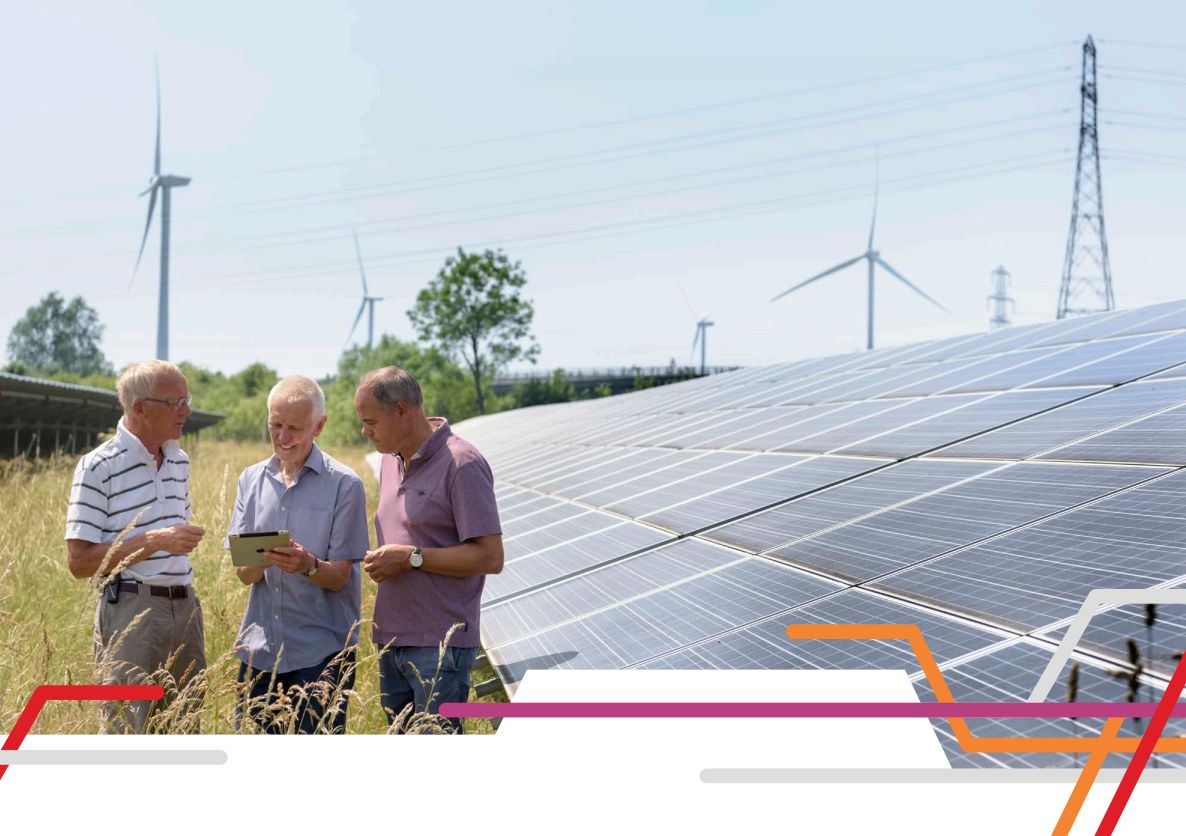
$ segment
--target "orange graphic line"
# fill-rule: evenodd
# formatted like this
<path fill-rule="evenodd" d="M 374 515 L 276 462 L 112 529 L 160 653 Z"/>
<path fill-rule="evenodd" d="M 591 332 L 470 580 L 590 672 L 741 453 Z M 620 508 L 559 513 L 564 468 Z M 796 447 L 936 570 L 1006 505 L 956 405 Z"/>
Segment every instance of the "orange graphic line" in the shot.
<path fill-rule="evenodd" d="M 1085 764 L 1053 831 L 1051 836 L 1068 836 L 1098 773 L 1102 767 L 1109 751 L 1102 745 L 1092 753 Z M 1125 718 L 1115 717 L 1107 719 L 1098 739 L 1103 744 L 1115 740 Z"/>
<path fill-rule="evenodd" d="M 978 737 L 972 734 L 965 719 L 953 717 L 947 719 L 958 742 L 965 751 L 979 753 L 1086 752 L 1090 755 L 1053 831 L 1053 836 L 1065 836 L 1070 830 L 1107 755 L 1112 752 L 1136 752 L 1141 738 L 1116 737 L 1124 718 L 1109 718 L 1097 738 L 1006 738 Z M 857 640 L 903 640 L 908 641 L 938 701 L 946 703 L 956 702 L 917 624 L 795 624 L 787 626 L 787 635 L 792 639 Z M 1186 751 L 1186 738 L 1158 738 L 1151 751 L 1179 752 Z"/>

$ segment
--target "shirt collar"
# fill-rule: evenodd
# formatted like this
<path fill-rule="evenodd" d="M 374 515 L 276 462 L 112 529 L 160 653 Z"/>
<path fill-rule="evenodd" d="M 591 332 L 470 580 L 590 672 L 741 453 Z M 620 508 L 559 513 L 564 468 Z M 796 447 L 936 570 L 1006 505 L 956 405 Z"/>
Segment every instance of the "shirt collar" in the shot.
<path fill-rule="evenodd" d="M 122 416 L 117 423 L 115 439 L 119 445 L 128 449 L 131 453 L 142 461 L 155 463 L 155 454 L 149 451 L 138 437 L 127 428 Z M 178 441 L 168 438 L 162 445 L 162 451 L 166 459 L 171 458 L 178 459 L 180 451 Z"/>
<path fill-rule="evenodd" d="M 324 456 L 315 441 L 309 455 L 299 471 L 298 475 L 307 468 L 318 474 L 323 473 L 325 468 Z M 280 463 L 278 457 L 274 452 L 265 467 L 268 471 L 274 475 L 280 474 Z"/>
<path fill-rule="evenodd" d="M 447 420 L 443 417 L 428 417 L 428 421 L 434 428 L 433 432 L 412 457 L 410 461 L 415 461 L 429 458 L 446 444 L 448 438 L 452 433 Z"/>

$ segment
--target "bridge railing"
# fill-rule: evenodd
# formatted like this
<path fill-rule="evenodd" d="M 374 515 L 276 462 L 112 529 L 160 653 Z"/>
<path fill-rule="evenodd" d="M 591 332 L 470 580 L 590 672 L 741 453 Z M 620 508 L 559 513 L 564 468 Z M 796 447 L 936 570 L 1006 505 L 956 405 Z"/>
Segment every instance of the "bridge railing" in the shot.
<path fill-rule="evenodd" d="M 561 369 L 563 379 L 573 381 L 644 377 L 658 378 L 699 376 L 699 366 L 675 366 L 668 365 L 647 367 L 635 366 L 576 368 L 565 368 Z M 556 369 L 537 369 L 535 370 L 521 370 L 500 374 L 494 379 L 495 383 L 506 385 L 551 378 Z M 714 374 L 736 370 L 738 366 L 708 366 L 705 374 Z"/>

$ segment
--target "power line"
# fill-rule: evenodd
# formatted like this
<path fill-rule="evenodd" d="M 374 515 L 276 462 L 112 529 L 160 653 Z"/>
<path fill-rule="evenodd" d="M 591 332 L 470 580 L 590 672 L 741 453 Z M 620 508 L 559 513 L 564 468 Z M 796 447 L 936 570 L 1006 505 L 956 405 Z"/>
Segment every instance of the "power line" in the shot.
<path fill-rule="evenodd" d="M 1076 41 L 1059 41 L 1038 46 L 1009 51 L 970 59 L 855 79 L 760 95 L 691 106 L 618 119 L 597 121 L 537 130 L 450 144 L 400 150 L 401 155 L 427 153 L 501 143 L 574 132 L 593 130 L 698 113 L 794 97 L 946 70 L 1058 49 L 1076 45 Z M 360 158 L 350 158 L 261 170 L 247 174 L 269 174 L 337 166 L 359 161 L 386 160 L 387 158 L 375 156 Z"/>
<path fill-rule="evenodd" d="M 741 164 L 657 178 L 467 207 L 414 213 L 378 221 L 308 228 L 238 238 L 224 246 L 184 251 L 187 257 L 212 257 L 223 253 L 332 242 L 355 228 L 369 227 L 370 234 L 414 231 L 468 223 L 477 223 L 545 212 L 554 213 L 624 201 L 644 199 L 844 167 L 866 164 L 874 157 L 869 154 L 810 167 L 795 167 L 788 170 L 712 181 L 656 191 L 637 192 L 597 200 L 547 205 L 517 212 L 451 219 L 400 227 L 400 221 L 421 221 L 426 218 L 464 214 L 479 211 L 504 210 L 509 207 L 579 196 L 602 194 L 622 189 L 676 182 L 714 174 L 767 168 L 775 164 L 843 154 L 936 137 L 967 133 L 987 127 L 1016 123 L 1056 114 L 1061 111 L 1047 111 L 1041 113 L 901 136 Z M 1059 129 L 1062 125 L 1042 125 L 1034 127 L 881 153 L 882 158 L 900 158 Z M 121 252 L 46 261 L 0 265 L 0 276 L 34 273 L 38 265 L 49 271 L 68 269 L 80 263 L 94 265 L 97 259 L 109 256 L 119 259 L 105 262 L 111 264 L 122 263 Z"/>
<path fill-rule="evenodd" d="M 795 125 L 747 136 L 720 138 L 676 148 L 655 148 L 594 160 L 586 157 L 663 141 L 680 141 L 721 132 L 715 131 L 681 135 L 671 140 L 658 140 L 506 165 L 473 169 L 376 185 L 315 192 L 302 195 L 231 204 L 205 212 L 188 213 L 188 217 L 236 216 L 245 212 L 286 210 L 336 202 L 394 196 L 428 190 L 476 184 L 604 164 L 773 136 L 789 132 L 833 127 L 935 107 L 942 107 L 1063 83 L 1064 77 L 1052 80 L 943 100 L 899 107 L 806 125 Z M 961 86 L 847 108 L 804 115 L 778 121 L 792 123 L 840 113 L 856 111 L 969 89 L 1035 75 L 1047 75 L 1060 70 L 1046 70 L 1015 77 Z M 78 226 L 74 224 L 0 232 L 0 239 L 50 234 L 54 237 L 69 233 Z M 530 166 L 557 160 L 575 160 L 564 164 L 547 166 L 530 170 Z M 90 228 L 120 228 L 123 223 L 104 223 Z M 55 235 L 54 230 L 69 230 Z"/>
<path fill-rule="evenodd" d="M 514 246 L 518 251 L 546 239 L 548 244 L 567 243 L 610 237 L 634 231 L 643 232 L 781 211 L 791 208 L 805 208 L 851 199 L 868 198 L 868 185 L 851 186 L 727 205 L 693 212 L 657 216 L 513 238 L 501 238 L 462 243 L 462 247 L 470 249 Z M 1020 171 L 1065 164 L 1069 160 L 1070 148 L 1017 156 L 904 177 L 882 182 L 882 194 L 895 194 Z M 347 259 L 295 267 L 281 267 L 242 273 L 222 274 L 201 278 L 201 289 L 234 287 L 286 279 L 312 278 L 351 273 L 354 265 Z M 420 250 L 369 257 L 368 264 L 392 265 L 439 259 L 455 246 L 438 246 Z M 847 193 L 847 197 L 797 204 L 792 201 Z M 984 172 L 962 176 L 946 176 L 980 169 Z M 918 183 L 912 188 L 901 184 Z M 582 237 L 566 239 L 574 234 Z M 228 284 L 213 284 L 227 280 Z"/>

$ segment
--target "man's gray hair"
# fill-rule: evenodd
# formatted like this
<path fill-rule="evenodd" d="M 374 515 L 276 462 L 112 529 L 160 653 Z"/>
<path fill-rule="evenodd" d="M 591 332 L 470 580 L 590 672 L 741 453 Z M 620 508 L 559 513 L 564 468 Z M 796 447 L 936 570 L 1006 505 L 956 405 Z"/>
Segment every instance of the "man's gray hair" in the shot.
<path fill-rule="evenodd" d="M 410 374 L 398 366 L 390 366 L 368 372 L 361 378 L 356 391 L 365 390 L 380 403 L 389 406 L 393 406 L 401 401 L 412 406 L 422 406 L 423 398 L 419 382 Z"/>
<path fill-rule="evenodd" d="M 312 379 L 298 375 L 294 375 L 285 378 L 276 383 L 269 392 L 267 403 L 270 409 L 273 402 L 281 399 L 290 404 L 305 402 L 310 403 L 313 409 L 313 420 L 317 421 L 326 414 L 324 393 L 320 386 Z"/>
<path fill-rule="evenodd" d="M 125 414 L 129 414 L 135 402 L 152 396 L 157 380 L 163 376 L 174 374 L 184 379 L 184 375 L 179 367 L 169 362 L 155 359 L 132 363 L 124 369 L 116 383 L 118 399 Z"/>

